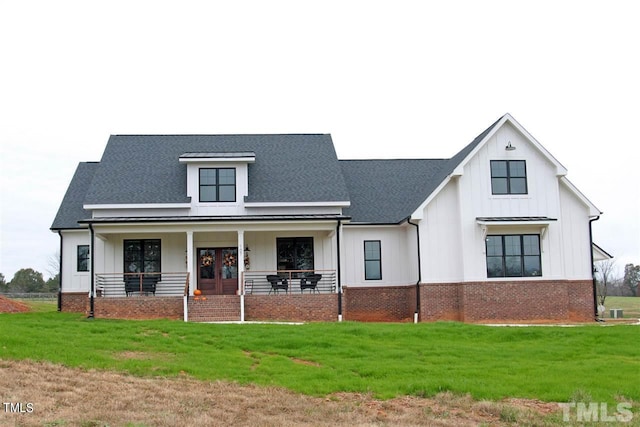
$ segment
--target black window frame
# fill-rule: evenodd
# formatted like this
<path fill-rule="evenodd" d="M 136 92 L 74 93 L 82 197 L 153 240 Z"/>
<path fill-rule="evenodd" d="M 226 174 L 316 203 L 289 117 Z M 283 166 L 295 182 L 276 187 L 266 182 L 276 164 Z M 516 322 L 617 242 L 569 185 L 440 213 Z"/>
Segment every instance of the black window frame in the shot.
<path fill-rule="evenodd" d="M 541 238 L 540 234 L 497 234 L 493 235 L 487 235 L 485 242 L 485 247 L 487 274 L 488 278 L 540 277 L 542 277 Z M 513 238 L 518 238 L 519 253 L 509 253 L 509 248 L 514 248 L 513 242 Z M 530 238 L 534 236 L 537 240 L 535 247 L 525 243 L 525 238 Z M 500 240 L 499 254 L 496 245 L 490 245 L 490 241 L 497 238 L 501 239 Z M 531 269 L 531 260 L 535 261 L 534 265 L 537 269 L 533 270 L 533 274 L 527 274 L 527 271 Z M 512 272 L 515 266 L 519 269 L 519 275 Z M 516 265 L 508 262 L 519 259 Z M 496 267 L 500 268 L 500 274 L 496 274 Z M 532 247 L 535 250 L 531 252 Z"/>
<path fill-rule="evenodd" d="M 493 195 L 524 195 L 528 194 L 528 185 L 526 160 L 491 160 L 490 164 L 491 186 Z M 512 164 L 515 170 L 515 165 L 520 163 L 523 165 L 524 175 L 514 175 L 512 168 Z M 506 174 L 504 175 L 498 175 L 495 166 L 499 163 L 504 163 Z M 503 186 L 506 184 L 506 192 L 497 191 L 497 182 L 501 182 Z M 520 186 L 515 183 L 522 180 L 524 183 L 524 192 L 520 192 L 515 189 Z"/>
<path fill-rule="evenodd" d="M 381 244 L 381 240 L 364 240 L 363 244 L 364 262 L 364 274 L 365 280 L 382 280 L 382 263 Z M 377 254 L 373 257 L 368 257 L 367 244 L 377 244 Z M 368 265 L 377 265 L 377 269 L 378 275 L 373 277 L 368 274 L 370 269 L 367 268 Z"/>
<path fill-rule="evenodd" d="M 315 258 L 314 237 L 278 237 L 276 240 L 277 262 L 277 271 L 288 270 L 315 270 Z M 304 277 L 312 273 L 293 273 L 291 277 Z M 285 253 L 287 245 L 293 251 L 290 253 Z M 303 252 L 309 250 L 311 255 L 306 257 Z M 306 263 L 308 265 L 302 265 Z"/>
<path fill-rule="evenodd" d="M 162 256 L 162 246 L 161 239 L 125 239 L 123 242 L 123 267 L 124 273 L 158 273 L 162 272 L 161 264 Z M 157 254 L 149 254 L 147 249 L 151 245 L 157 245 Z M 130 250 L 126 248 L 134 242 L 139 242 L 138 250 Z M 129 267 L 135 262 L 141 264 L 133 270 Z M 154 268 L 146 268 L 151 265 L 158 265 Z M 137 253 L 137 256 L 132 256 Z"/>
<path fill-rule="evenodd" d="M 237 177 L 236 168 L 199 168 L 199 201 L 203 203 L 231 203 L 236 202 L 237 196 L 236 192 L 237 182 Z M 233 171 L 233 184 L 220 183 L 220 171 L 224 171 Z M 215 183 L 211 184 L 203 184 L 203 171 L 215 171 Z M 233 188 L 233 200 L 221 200 L 221 188 Z M 211 199 L 203 196 L 203 189 L 214 189 L 214 197 Z"/>
<path fill-rule="evenodd" d="M 77 257 L 76 272 L 88 272 L 90 264 L 90 245 L 77 245 Z"/>

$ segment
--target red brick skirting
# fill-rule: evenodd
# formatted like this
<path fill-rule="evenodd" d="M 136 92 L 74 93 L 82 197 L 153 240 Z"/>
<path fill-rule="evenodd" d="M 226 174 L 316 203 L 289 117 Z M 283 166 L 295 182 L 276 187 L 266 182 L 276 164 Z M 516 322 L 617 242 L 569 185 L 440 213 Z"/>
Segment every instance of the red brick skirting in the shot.
<path fill-rule="evenodd" d="M 495 322 L 557 322 L 561 321 L 582 322 L 594 320 L 594 314 L 592 281 L 542 280 L 544 281 L 510 281 L 428 284 L 420 285 L 421 302 L 420 321 L 455 320 L 484 323 Z"/>
<path fill-rule="evenodd" d="M 250 321 L 336 321 L 338 317 L 338 295 L 334 293 L 330 294 L 288 294 L 266 295 L 245 295 L 245 320 Z"/>
<path fill-rule="evenodd" d="M 586 322 L 595 319 L 592 280 L 532 280 L 426 284 L 420 285 L 420 302 L 419 321 L 430 321 L 448 320 L 481 323 L 536 322 Z M 344 320 L 353 321 L 406 322 L 413 321 L 416 305 L 416 285 L 386 287 L 344 287 L 342 302 Z M 278 294 L 274 295 L 245 295 L 245 321 L 335 321 L 338 317 L 338 294 Z M 96 297 L 94 301 L 94 315 L 98 318 L 147 319 L 160 318 L 183 319 L 183 297 L 135 297 L 109 298 Z M 226 296 L 208 296 L 206 300 L 189 297 L 188 321 L 240 321 L 240 296 L 230 295 Z M 62 311 L 89 313 L 89 299 L 86 293 L 62 293 Z"/>
<path fill-rule="evenodd" d="M 88 292 L 80 292 L 76 293 L 61 293 L 61 312 L 67 312 L 88 313 L 89 301 L 88 296 Z"/>
<path fill-rule="evenodd" d="M 416 285 L 412 286 L 382 287 L 351 287 L 345 286 L 343 293 L 343 320 L 356 321 L 387 322 L 404 322 L 413 321 L 416 304 Z"/>
<path fill-rule="evenodd" d="M 94 298 L 94 317 L 99 318 L 138 319 L 156 319 L 160 318 L 177 319 L 183 319 L 183 297 L 142 296 L 134 296 L 130 297 L 106 298 Z"/>

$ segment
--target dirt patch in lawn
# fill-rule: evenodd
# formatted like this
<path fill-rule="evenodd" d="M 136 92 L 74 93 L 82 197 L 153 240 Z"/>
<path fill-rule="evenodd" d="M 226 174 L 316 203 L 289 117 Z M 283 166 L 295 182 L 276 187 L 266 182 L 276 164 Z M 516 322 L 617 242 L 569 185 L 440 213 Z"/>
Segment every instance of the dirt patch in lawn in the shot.
<path fill-rule="evenodd" d="M 0 313 L 12 313 L 27 312 L 31 310 L 28 305 L 24 303 L 7 298 L 3 296 L 0 296 Z"/>
<path fill-rule="evenodd" d="M 443 393 L 432 398 L 404 397 L 388 400 L 377 400 L 366 394 L 340 393 L 321 398 L 302 395 L 278 388 L 271 388 L 220 382 L 197 381 L 190 378 L 142 378 L 106 371 L 74 369 L 48 363 L 0 360 L 0 396 L 5 407 L 9 402 L 11 410 L 0 410 L 0 425 L 47 426 L 117 426 L 134 425 L 157 426 L 215 426 L 238 425 L 265 426 L 370 426 L 374 425 L 431 426 L 456 426 L 534 424 L 547 424 L 549 412 L 560 412 L 558 405 L 536 401 L 512 400 L 502 402 L 476 401 L 470 397 Z"/>

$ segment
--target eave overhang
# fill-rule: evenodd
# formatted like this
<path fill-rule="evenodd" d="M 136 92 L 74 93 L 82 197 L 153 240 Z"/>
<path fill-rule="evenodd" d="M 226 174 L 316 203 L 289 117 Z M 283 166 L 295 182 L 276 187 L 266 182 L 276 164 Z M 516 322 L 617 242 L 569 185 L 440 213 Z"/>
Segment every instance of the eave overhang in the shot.
<path fill-rule="evenodd" d="M 117 224 L 130 223 L 134 224 L 147 223 L 188 223 L 235 222 L 280 222 L 319 221 L 346 221 L 351 220 L 349 216 L 340 215 L 320 214 L 315 215 L 311 214 L 307 215 L 264 215 L 220 216 L 169 216 L 147 217 L 103 217 L 80 220 L 79 224 Z"/>
<path fill-rule="evenodd" d="M 179 158 L 179 163 L 202 163 L 225 162 L 231 162 L 254 163 L 256 156 L 254 152 L 196 152 L 192 153 L 183 153 Z"/>

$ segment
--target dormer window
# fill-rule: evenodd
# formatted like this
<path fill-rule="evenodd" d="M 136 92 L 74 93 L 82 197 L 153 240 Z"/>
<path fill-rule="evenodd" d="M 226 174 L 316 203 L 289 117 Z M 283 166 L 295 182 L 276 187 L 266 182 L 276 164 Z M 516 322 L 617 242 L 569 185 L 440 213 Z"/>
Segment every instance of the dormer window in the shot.
<path fill-rule="evenodd" d="M 491 160 L 490 164 L 491 172 L 491 180 L 492 194 L 496 195 L 517 194 L 527 194 L 526 162 L 523 160 Z"/>
<path fill-rule="evenodd" d="M 200 202 L 236 202 L 236 172 L 235 168 L 201 168 L 199 171 L 199 198 Z"/>

